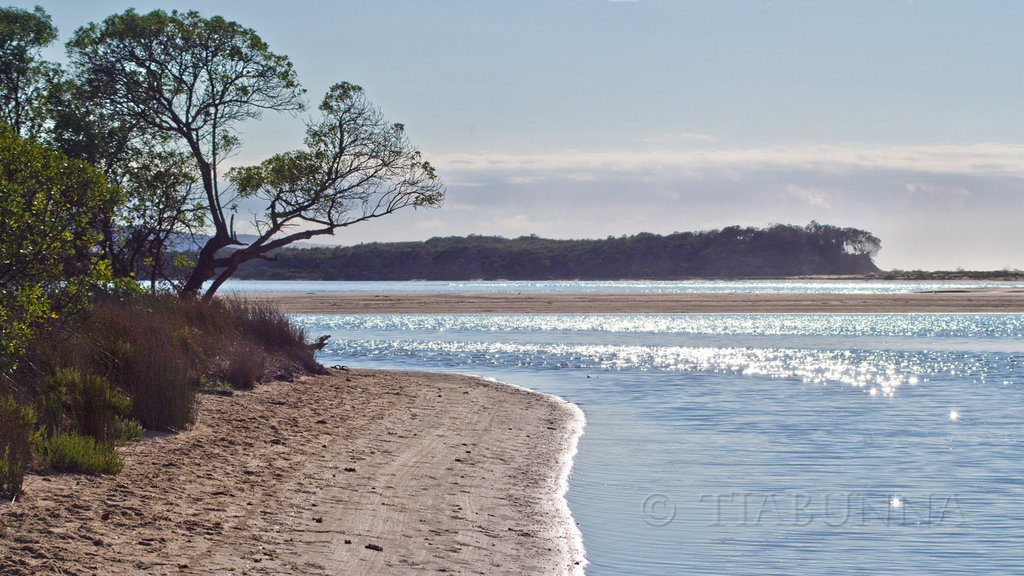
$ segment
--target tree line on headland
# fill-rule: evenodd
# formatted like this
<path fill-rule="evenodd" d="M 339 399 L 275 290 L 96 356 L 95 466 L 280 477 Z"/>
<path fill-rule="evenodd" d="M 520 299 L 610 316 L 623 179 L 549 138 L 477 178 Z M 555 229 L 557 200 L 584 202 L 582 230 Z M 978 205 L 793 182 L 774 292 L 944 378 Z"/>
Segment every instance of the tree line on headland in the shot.
<path fill-rule="evenodd" d="M 235 272 L 238 279 L 299 280 L 470 280 L 474 279 L 541 280 L 573 279 L 586 280 L 784 277 L 814 275 L 866 275 L 880 272 L 871 259 L 880 248 L 880 240 L 868 232 L 853 228 L 840 228 L 813 222 L 805 226 L 781 225 L 759 228 L 733 226 L 719 230 L 658 235 L 648 233 L 597 240 L 557 240 L 528 236 L 512 239 L 490 236 L 446 237 L 417 242 L 371 243 L 348 247 L 287 248 L 270 253 L 271 260 L 252 260 Z"/>

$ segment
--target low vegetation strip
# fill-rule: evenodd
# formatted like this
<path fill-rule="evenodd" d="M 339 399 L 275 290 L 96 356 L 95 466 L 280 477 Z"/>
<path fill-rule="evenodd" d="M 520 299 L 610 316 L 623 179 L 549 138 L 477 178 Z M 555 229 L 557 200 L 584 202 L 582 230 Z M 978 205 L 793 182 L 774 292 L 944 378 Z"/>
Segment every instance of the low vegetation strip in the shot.
<path fill-rule="evenodd" d="M 182 431 L 195 421 L 196 395 L 202 392 L 229 394 L 234 390 L 252 388 L 259 382 L 274 379 L 291 380 L 295 374 L 321 371 L 303 333 L 267 303 L 249 303 L 237 300 L 220 300 L 209 303 L 176 297 L 131 295 L 119 298 L 104 296 L 74 321 L 48 323 L 40 327 L 14 371 L 0 376 L 0 491 L 9 499 L 20 495 L 25 472 L 72 471 L 115 474 L 123 466 L 114 447 L 140 438 L 145 431 Z"/>

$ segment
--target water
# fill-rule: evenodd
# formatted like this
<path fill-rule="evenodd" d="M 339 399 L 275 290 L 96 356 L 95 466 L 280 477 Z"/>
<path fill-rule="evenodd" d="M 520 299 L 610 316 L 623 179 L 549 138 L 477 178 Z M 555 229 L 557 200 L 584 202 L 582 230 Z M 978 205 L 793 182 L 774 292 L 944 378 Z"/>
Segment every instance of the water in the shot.
<path fill-rule="evenodd" d="M 891 294 L 935 290 L 957 290 L 1002 287 L 1024 288 L 1024 282 L 942 281 L 805 280 L 770 280 L 724 281 L 691 280 L 685 281 L 418 281 L 277 281 L 229 280 L 219 290 L 224 293 L 243 292 L 515 292 L 686 293 L 726 293 L 730 292 L 755 293 Z"/>
<path fill-rule="evenodd" d="M 587 548 L 590 575 L 679 574 L 1018 574 L 1024 564 L 1024 330 L 1024 315 L 978 314 L 875 314 L 581 315 L 297 315 L 311 336 L 332 334 L 323 363 L 480 374 L 561 396 L 581 406 L 588 418 L 567 496 Z"/>

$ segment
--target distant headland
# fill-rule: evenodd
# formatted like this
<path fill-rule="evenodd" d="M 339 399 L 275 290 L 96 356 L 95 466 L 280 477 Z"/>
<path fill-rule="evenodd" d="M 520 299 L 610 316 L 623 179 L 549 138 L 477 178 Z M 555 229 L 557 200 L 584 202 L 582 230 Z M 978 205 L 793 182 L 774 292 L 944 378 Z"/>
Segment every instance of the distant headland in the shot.
<path fill-rule="evenodd" d="M 371 243 L 345 247 L 289 248 L 276 251 L 272 260 L 249 261 L 234 274 L 239 279 L 288 280 L 575 280 L 723 278 L 773 278 L 803 276 L 843 276 L 864 277 L 885 275 L 871 260 L 881 247 L 881 241 L 869 232 L 853 228 L 842 228 L 813 222 L 805 226 L 781 225 L 759 228 L 733 226 L 718 230 L 659 235 L 647 233 L 596 240 L 559 240 L 528 236 L 511 239 L 492 236 L 440 237 L 421 242 Z"/>

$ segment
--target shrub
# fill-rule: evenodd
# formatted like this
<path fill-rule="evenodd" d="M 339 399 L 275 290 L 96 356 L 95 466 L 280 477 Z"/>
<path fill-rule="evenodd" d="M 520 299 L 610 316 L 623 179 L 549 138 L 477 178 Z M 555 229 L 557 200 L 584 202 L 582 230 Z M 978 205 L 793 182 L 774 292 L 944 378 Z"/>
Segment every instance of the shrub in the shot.
<path fill-rule="evenodd" d="M 297 364 L 302 370 L 317 372 L 322 369 L 315 359 L 314 351 L 307 343 L 305 332 L 270 304 L 263 302 L 250 302 L 238 299 L 226 300 L 224 305 L 228 316 L 233 318 L 240 335 L 251 340 L 266 353 L 276 355 L 290 363 Z"/>
<path fill-rule="evenodd" d="M 114 436 L 117 443 L 127 443 L 139 440 L 144 436 L 144 427 L 136 420 L 130 419 L 118 419 L 115 423 L 114 429 L 116 434 Z"/>
<path fill-rule="evenodd" d="M 183 314 L 175 314 L 192 304 L 158 296 L 100 301 L 94 308 L 87 333 L 82 336 L 91 351 L 93 365 L 98 372 L 105 374 L 117 389 L 124 391 L 131 400 L 131 415 L 146 429 L 168 431 L 184 429 L 195 421 L 195 396 L 202 358 L 192 358 L 181 337 L 188 332 Z"/>
<path fill-rule="evenodd" d="M 42 454 L 47 467 L 60 472 L 78 472 L 96 474 L 116 474 L 120 472 L 124 464 L 112 445 L 99 442 L 94 438 L 77 434 L 57 433 L 47 438 L 42 445 Z"/>
<path fill-rule="evenodd" d="M 13 400 L 7 397 L 0 397 L 0 491 L 13 496 L 20 495 L 25 472 L 32 461 L 32 446 L 34 439 L 35 419 L 34 414 L 30 408 L 20 406 Z"/>
<path fill-rule="evenodd" d="M 225 365 L 220 375 L 232 388 L 241 389 L 251 389 L 255 387 L 266 370 L 267 360 L 263 352 L 256 346 L 246 343 L 242 343 L 228 350 Z"/>
<path fill-rule="evenodd" d="M 82 374 L 77 368 L 59 369 L 44 380 L 44 392 L 37 401 L 40 412 L 45 414 L 44 426 L 52 433 L 65 430 L 73 431 L 96 438 L 99 442 L 110 443 L 131 439 L 121 437 L 121 433 L 132 429 L 123 422 L 132 412 L 132 400 L 112 387 L 108 379 L 94 374 Z"/>

